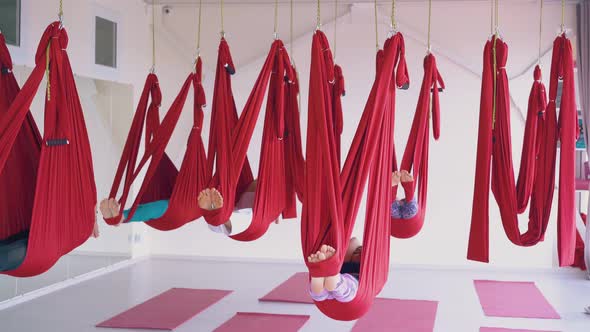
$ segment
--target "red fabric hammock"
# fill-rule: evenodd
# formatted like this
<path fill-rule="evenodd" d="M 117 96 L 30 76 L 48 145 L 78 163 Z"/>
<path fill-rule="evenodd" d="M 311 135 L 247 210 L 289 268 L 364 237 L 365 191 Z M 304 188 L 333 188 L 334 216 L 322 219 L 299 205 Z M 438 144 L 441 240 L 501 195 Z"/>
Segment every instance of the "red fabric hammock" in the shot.
<path fill-rule="evenodd" d="M 303 255 L 312 277 L 325 277 L 339 273 L 354 225 L 365 183 L 369 177 L 368 200 L 371 204 L 366 213 L 359 288 L 354 301 L 343 303 L 331 300 L 315 303 L 324 314 L 336 320 L 354 320 L 364 315 L 387 280 L 389 264 L 389 244 L 390 238 L 389 207 L 391 200 L 391 166 L 393 162 L 393 133 L 395 90 L 394 73 L 397 62 L 397 85 L 402 86 L 409 81 L 402 66 L 404 60 L 402 35 L 398 33 L 386 42 L 375 81 L 341 174 L 338 163 L 336 130 L 334 123 L 330 76 L 331 67 L 323 60 L 329 46 L 326 36 L 318 30 L 313 37 L 310 85 L 305 181 L 301 235 Z M 320 263 L 309 263 L 306 258 L 318 250 L 322 244 L 327 244 L 338 250 L 334 256 Z"/>
<path fill-rule="evenodd" d="M 41 146 L 41 136 L 31 113 L 27 112 L 21 128 L 17 135 L 0 174 L 0 211 L 2 211 L 2 218 L 0 222 L 0 240 L 6 239 L 19 233 L 29 230 L 31 222 L 31 213 L 33 206 L 35 189 Z M 4 36 L 0 33 L 0 119 L 2 119 L 19 92 L 20 88 L 12 71 L 13 67 L 11 59 Z M 26 176 L 14 176 L 19 173 L 26 174 Z M 21 188 L 15 191 L 14 188 Z"/>
<path fill-rule="evenodd" d="M 252 222 L 246 230 L 230 237 L 239 241 L 252 241 L 262 236 L 267 230 L 270 224 L 282 214 L 287 217 L 295 217 L 294 200 L 294 191 L 298 181 L 292 179 L 301 178 L 296 168 L 303 158 L 297 155 L 287 156 L 301 150 L 298 123 L 285 124 L 285 119 L 292 119 L 297 116 L 297 83 L 296 76 L 282 41 L 275 40 L 239 119 L 232 92 L 230 75 L 235 72 L 227 42 L 222 38 L 220 45 L 215 82 L 208 156 L 208 169 L 212 174 L 215 164 L 215 173 L 209 186 L 218 188 L 224 199 L 224 206 L 217 210 L 203 212 L 208 223 L 215 226 L 225 223 L 230 217 L 236 203 L 249 184 L 254 180 L 247 156 L 247 151 L 264 98 L 268 86 L 267 105 L 262 138 L 257 187 L 254 200 Z M 287 160 L 298 162 L 288 168 L 285 164 Z M 286 175 L 294 177 L 288 181 Z"/>
<path fill-rule="evenodd" d="M 508 54 L 508 46 L 502 40 L 494 38 L 487 42 L 484 52 L 484 67 L 483 72 L 476 173 L 471 227 L 468 252 L 468 259 L 489 263 L 489 204 L 490 164 L 492 174 L 491 185 L 492 191 L 499 206 L 504 229 L 510 241 L 518 246 L 532 246 L 543 240 L 550 216 L 555 180 L 555 167 L 558 132 L 555 99 L 557 92 L 558 66 L 561 61 L 559 56 L 561 48 L 556 40 L 551 70 L 550 101 L 547 105 L 545 88 L 541 81 L 541 72 L 539 67 L 535 68 L 534 81 L 529 100 L 521 162 L 518 180 L 515 188 L 513 169 L 510 124 L 510 99 L 508 83 L 505 67 Z M 521 234 L 518 225 L 518 215 L 526 210 L 530 200 L 528 231 Z M 494 91 L 494 67 L 499 71 L 496 77 L 496 91 Z M 575 247 L 575 227 L 574 227 L 573 242 L 567 242 Z M 564 97 L 568 98 L 566 90 L 569 86 L 564 85 Z M 568 164 L 562 156 L 562 166 Z M 560 202 L 566 197 L 560 194 Z M 575 128 L 572 132 L 572 139 L 575 135 Z M 565 113 L 572 112 L 566 108 Z"/>
<path fill-rule="evenodd" d="M 413 171 L 414 183 L 418 182 L 418 196 L 417 200 L 419 208 L 418 213 L 412 219 L 399 219 L 391 218 L 391 235 L 397 238 L 409 238 L 415 236 L 423 228 L 427 201 L 428 181 L 428 163 L 430 132 L 430 117 L 432 116 L 434 138 L 438 140 L 440 133 L 440 116 L 439 93 L 444 87 L 444 83 L 436 65 L 436 59 L 432 54 L 428 54 L 424 60 L 424 77 L 422 84 L 420 95 L 401 165 L 402 170 Z M 397 186 L 392 196 L 392 200 L 396 199 Z M 394 170 L 397 170 L 397 168 L 394 160 Z"/>
<path fill-rule="evenodd" d="M 127 220 L 131 219 L 139 204 L 161 200 L 169 200 L 168 208 L 162 217 L 146 222 L 153 228 L 164 231 L 174 230 L 202 216 L 198 203 L 198 195 L 208 182 L 205 151 L 201 136 L 203 120 L 203 108 L 206 103 L 205 96 L 201 81 L 202 73 L 202 62 L 198 57 L 195 72 L 189 74 L 178 95 L 160 125 L 159 116 L 159 108 L 161 101 L 161 94 L 156 75 L 152 74 L 148 75 L 132 124 L 109 197 L 116 197 L 124 174 L 123 192 L 120 201 L 122 214 L 132 184 L 149 160 L 149 165 L 138 194 L 132 205 Z M 193 126 L 188 139 L 186 151 L 179 172 L 164 151 L 183 110 L 191 84 L 194 92 L 193 117 Z M 145 153 L 137 166 L 137 158 L 144 124 L 145 122 Z M 118 224 L 118 218 L 104 219 L 110 225 Z M 150 96 L 151 101 L 148 107 Z"/>
<path fill-rule="evenodd" d="M 21 186 L 16 192 L 4 193 L 0 200 L 10 208 L 2 209 L 1 233 L 3 238 L 24 230 L 29 229 L 28 247 L 25 260 L 17 269 L 3 273 L 19 277 L 33 276 L 43 273 L 53 266 L 59 258 L 85 242 L 91 235 L 95 221 L 96 191 L 94 180 L 91 152 L 81 106 L 67 52 L 68 37 L 65 29 L 61 28 L 59 22 L 54 22 L 47 27 L 40 41 L 35 58 L 35 68 L 19 93 L 15 97 L 18 87 L 10 71 L 11 67 L 3 37 L 0 43 L 0 57 L 3 67 L 1 91 L 7 103 L 3 102 L 0 112 L 0 169 L 2 173 L 0 187 L 14 189 L 13 184 Z M 48 84 L 45 101 L 44 133 L 42 142 L 30 112 L 29 108 L 46 72 L 48 73 Z M 19 210 L 23 214 L 14 214 Z M 5 109 L 9 102 L 10 107 Z"/>

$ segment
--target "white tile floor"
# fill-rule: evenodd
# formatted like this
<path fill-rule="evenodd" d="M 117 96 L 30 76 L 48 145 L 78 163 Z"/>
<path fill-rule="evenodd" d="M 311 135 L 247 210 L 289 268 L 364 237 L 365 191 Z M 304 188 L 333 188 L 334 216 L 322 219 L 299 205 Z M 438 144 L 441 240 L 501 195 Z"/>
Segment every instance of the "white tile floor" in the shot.
<path fill-rule="evenodd" d="M 94 328 L 95 324 L 104 320 L 172 287 L 229 289 L 236 291 L 176 330 L 177 332 L 192 331 L 211 331 L 231 317 L 238 311 L 252 311 L 293 314 L 307 314 L 311 316 L 301 332 L 322 331 L 349 331 L 354 322 L 336 322 L 325 317 L 312 305 L 259 303 L 257 299 L 288 278 L 292 273 L 305 270 L 303 266 L 298 264 L 276 263 L 228 262 L 201 260 L 177 260 L 151 259 L 8 309 L 0 311 L 0 332 L 21 332 L 52 331 L 67 332 L 108 331 Z M 477 332 L 480 326 L 487 326 L 551 330 L 567 332 L 590 332 L 590 316 L 583 314 L 583 307 L 590 304 L 590 283 L 582 273 L 534 273 L 498 272 L 395 267 L 381 297 L 433 300 L 439 301 L 435 332 Z M 534 281 L 564 319 L 558 320 L 505 319 L 484 317 L 473 287 L 472 279 L 482 279 Z M 383 331 L 389 331 L 385 325 Z"/>

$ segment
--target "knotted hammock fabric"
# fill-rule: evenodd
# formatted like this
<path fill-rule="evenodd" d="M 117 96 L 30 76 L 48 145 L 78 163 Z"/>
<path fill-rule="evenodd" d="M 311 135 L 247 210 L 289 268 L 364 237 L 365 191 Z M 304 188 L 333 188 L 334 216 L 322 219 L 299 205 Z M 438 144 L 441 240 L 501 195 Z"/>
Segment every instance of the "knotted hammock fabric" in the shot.
<path fill-rule="evenodd" d="M 415 236 L 423 228 L 427 201 L 428 181 L 428 164 L 430 133 L 430 117 L 432 116 L 434 138 L 438 140 L 440 133 L 440 115 L 439 92 L 445 87 L 441 76 L 437 69 L 435 56 L 429 53 L 424 60 L 424 76 L 417 106 L 401 165 L 402 170 L 413 171 L 414 183 L 418 182 L 418 195 L 417 200 L 419 208 L 418 213 L 412 219 L 399 219 L 391 218 L 391 235 L 397 238 L 409 238 Z M 391 199 L 395 199 L 396 194 L 395 191 Z M 397 170 L 397 168 L 394 161 L 394 170 Z"/>
<path fill-rule="evenodd" d="M 206 156 L 201 134 L 204 115 L 202 109 L 206 103 L 201 80 L 202 74 L 202 61 L 198 57 L 195 72 L 189 74 L 178 95 L 160 125 L 158 112 L 161 101 L 161 94 L 156 74 L 148 75 L 133 121 L 112 187 L 110 197 L 116 197 L 124 174 L 123 192 L 120 200 L 122 213 L 132 185 L 144 166 L 150 161 L 149 165 L 138 194 L 131 207 L 127 219 L 131 219 L 139 204 L 161 200 L 169 200 L 168 208 L 162 217 L 146 222 L 153 228 L 164 231 L 173 230 L 201 217 L 201 210 L 198 206 L 198 194 L 205 187 L 209 180 L 206 171 Z M 190 132 L 184 157 L 179 172 L 165 152 L 166 147 L 183 110 L 191 85 L 194 91 L 193 118 L 193 126 Z M 137 166 L 137 159 L 144 125 L 145 123 L 145 153 Z M 106 219 L 106 223 L 113 225 L 119 222 L 119 218 Z"/>
<path fill-rule="evenodd" d="M 341 174 L 338 163 L 336 135 L 332 105 L 330 67 L 323 58 L 329 48 L 326 36 L 317 30 L 313 38 L 311 67 L 308 123 L 303 210 L 301 229 L 303 255 L 312 277 L 325 277 L 339 273 L 353 228 L 365 184 L 368 178 L 368 200 L 371 204 L 366 213 L 359 286 L 356 298 L 347 304 L 332 300 L 316 302 L 317 307 L 326 315 L 336 320 L 354 320 L 364 315 L 387 280 L 389 264 L 389 244 L 390 238 L 389 207 L 391 200 L 391 166 L 393 162 L 393 130 L 395 99 L 395 84 L 402 86 L 408 82 L 404 67 L 403 36 L 398 33 L 385 42 L 381 63 L 367 103 Z M 319 263 L 308 263 L 307 257 L 318 250 L 323 243 L 336 248 L 336 255 Z M 397 63 L 397 79 L 393 74 Z"/>
<path fill-rule="evenodd" d="M 24 261 L 18 268 L 4 273 L 19 277 L 35 276 L 46 271 L 56 263 L 58 259 L 86 241 L 91 234 L 95 220 L 96 192 L 90 146 L 81 106 L 67 52 L 68 37 L 65 29 L 61 27 L 59 22 L 54 22 L 47 27 L 40 41 L 35 58 L 35 68 L 16 97 L 9 94 L 19 90 L 13 78 L 4 78 L 11 73 L 2 74 L 2 93 L 9 92 L 7 100 L 14 99 L 8 109 L 0 110 L 0 166 L 3 181 L 9 177 L 26 181 L 17 191 L 29 192 L 35 195 L 22 195 L 11 193 L 0 198 L 11 208 L 2 210 L 1 232 L 3 237 L 28 228 L 29 234 L 27 253 Z M 41 142 L 30 113 L 29 108 L 46 72 L 49 76 L 45 100 L 44 134 Z M 10 67 L 5 48 L 1 47 L 2 66 Z M 15 189 L 9 183 L 1 182 L 0 187 Z M 23 211 L 15 215 L 14 211 Z M 14 149 L 25 149 L 18 152 Z"/>
<path fill-rule="evenodd" d="M 297 117 L 297 79 L 282 41 L 275 40 L 239 119 L 231 88 L 231 76 L 235 71 L 227 42 L 223 38 L 220 43 L 215 82 L 210 135 L 208 153 L 208 170 L 213 171 L 215 163 L 215 173 L 209 186 L 218 188 L 224 199 L 224 207 L 203 213 L 208 224 L 217 226 L 226 222 L 230 217 L 236 203 L 249 184 L 254 180 L 247 156 L 247 151 L 267 89 L 269 90 L 262 138 L 257 187 L 254 200 L 252 221 L 248 228 L 241 233 L 233 235 L 232 238 L 239 241 L 252 241 L 262 236 L 267 230 L 270 224 L 282 214 L 287 217 L 295 217 L 294 196 L 298 180 L 287 180 L 286 175 L 301 179 L 302 175 L 295 169 L 302 162 L 299 123 L 285 124 L 286 119 Z M 286 164 L 287 160 L 297 162 L 288 168 Z"/>
<path fill-rule="evenodd" d="M 534 82 L 529 99 L 520 170 L 516 188 L 513 170 L 510 124 L 510 100 L 508 82 L 505 67 L 508 54 L 508 46 L 501 40 L 494 37 L 485 45 L 480 113 L 476 173 L 471 227 L 468 251 L 468 259 L 489 263 L 489 202 L 490 168 L 492 173 L 491 188 L 500 210 L 504 229 L 510 241 L 518 246 L 532 246 L 543 240 L 550 216 L 555 179 L 555 167 L 558 135 L 565 138 L 562 148 L 561 164 L 568 173 L 574 162 L 567 150 L 573 153 L 577 125 L 575 121 L 576 112 L 574 103 L 572 113 L 571 101 L 573 89 L 573 64 L 569 47 L 569 63 L 565 60 L 568 56 L 563 54 L 569 43 L 564 37 L 558 37 L 554 45 L 550 82 L 549 103 L 547 103 L 545 88 L 541 81 L 541 72 L 539 67 L 535 67 Z M 568 215 L 558 217 L 560 243 L 568 244 L 559 248 L 560 257 L 567 256 L 567 260 L 560 259 L 560 265 L 572 265 L 575 247 L 575 221 L 572 214 L 572 228 L 567 227 L 563 230 L 564 225 L 570 225 L 570 221 L 566 221 Z M 561 72 L 564 73 L 564 85 L 558 133 L 555 99 L 557 95 L 557 82 Z M 521 235 L 518 224 L 518 214 L 525 211 L 530 199 L 528 230 Z M 569 205 L 574 212 L 574 205 L 568 203 L 568 181 L 567 174 L 562 174 L 564 194 L 562 196 L 560 184 L 560 205 Z M 566 74 L 562 67 L 572 70 Z M 497 73 L 495 79 L 493 74 L 496 69 Z M 575 128 L 570 127 L 574 121 Z M 573 112 L 574 120 L 570 117 Z"/>

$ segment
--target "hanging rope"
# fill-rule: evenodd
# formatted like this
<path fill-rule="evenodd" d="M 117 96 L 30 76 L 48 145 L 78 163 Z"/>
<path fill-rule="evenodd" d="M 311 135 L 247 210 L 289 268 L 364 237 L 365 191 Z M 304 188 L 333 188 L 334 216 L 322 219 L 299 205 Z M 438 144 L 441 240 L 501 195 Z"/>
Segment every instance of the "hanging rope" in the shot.
<path fill-rule="evenodd" d="M 274 38 L 276 41 L 279 37 L 278 30 L 278 0 L 275 0 L 274 17 Z"/>
<path fill-rule="evenodd" d="M 499 4 L 498 0 L 495 0 L 495 33 L 497 37 L 499 33 Z"/>
<path fill-rule="evenodd" d="M 429 0 L 428 17 L 428 28 L 427 47 L 427 53 L 430 53 L 431 51 L 431 26 L 432 0 Z"/>
<path fill-rule="evenodd" d="M 60 24 L 64 23 L 63 22 L 63 0 L 60 0 L 59 5 L 59 10 L 58 15 Z"/>
<path fill-rule="evenodd" d="M 561 26 L 562 32 L 565 32 L 565 0 L 562 0 L 561 3 L 562 10 L 561 21 Z"/>
<path fill-rule="evenodd" d="M 376 44 L 376 48 L 378 52 L 380 48 L 379 42 L 378 27 L 378 15 L 377 4 L 377 0 L 374 0 L 374 5 L 375 23 L 375 28 Z"/>
<path fill-rule="evenodd" d="M 155 30 L 155 0 L 153 0 L 152 3 L 152 62 L 151 73 L 155 73 L 156 61 L 156 51 Z"/>
<path fill-rule="evenodd" d="M 397 24 L 395 16 L 396 16 L 396 4 L 395 0 L 392 0 L 391 13 L 391 26 L 392 32 L 396 32 L 397 30 Z"/>
<path fill-rule="evenodd" d="M 542 50 L 541 49 L 542 45 L 541 42 L 542 44 L 543 20 L 543 0 L 540 0 L 540 10 L 539 29 L 539 38 L 538 57 L 538 65 L 542 64 L 541 63 L 541 54 Z"/>
<path fill-rule="evenodd" d="M 198 21 L 197 40 L 197 59 L 200 55 L 200 49 L 201 35 L 201 31 L 202 13 L 202 0 L 199 0 L 199 8 Z"/>
<path fill-rule="evenodd" d="M 290 0 L 290 52 L 292 59 L 293 57 L 293 38 L 294 34 L 293 29 L 294 22 L 293 5 L 293 0 Z M 294 59 L 293 58 L 293 63 L 295 63 Z"/>
<path fill-rule="evenodd" d="M 221 19 L 221 37 L 224 38 L 225 38 L 224 23 L 224 1 L 222 0 L 220 0 Z"/>
<path fill-rule="evenodd" d="M 317 21 L 316 30 L 320 30 L 321 28 L 321 7 L 320 0 L 317 0 Z"/>
<path fill-rule="evenodd" d="M 337 51 L 337 35 L 338 15 L 338 0 L 336 0 L 335 3 L 335 10 L 334 29 L 334 40 L 333 53 L 333 57 L 334 61 L 336 59 Z"/>

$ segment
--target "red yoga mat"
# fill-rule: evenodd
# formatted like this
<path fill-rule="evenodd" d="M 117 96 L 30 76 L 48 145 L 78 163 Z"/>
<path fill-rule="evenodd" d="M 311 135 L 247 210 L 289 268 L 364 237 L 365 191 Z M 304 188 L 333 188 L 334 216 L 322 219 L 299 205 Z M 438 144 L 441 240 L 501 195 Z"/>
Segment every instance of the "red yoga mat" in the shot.
<path fill-rule="evenodd" d="M 376 298 L 369 312 L 354 325 L 352 332 L 370 332 L 393 331 L 416 332 L 432 332 L 434 329 L 438 302 L 433 301 L 407 300 Z"/>
<path fill-rule="evenodd" d="M 308 304 L 314 304 L 309 294 L 309 278 L 307 272 L 301 272 L 295 274 L 263 297 L 258 301 L 275 302 L 301 303 Z"/>
<path fill-rule="evenodd" d="M 233 291 L 221 290 L 173 288 L 112 318 L 97 325 L 97 327 L 114 328 L 141 329 L 172 330 L 176 328 L 231 293 Z"/>
<path fill-rule="evenodd" d="M 283 332 L 298 332 L 304 324 L 309 320 L 310 316 L 306 315 L 288 315 L 278 314 L 256 313 L 248 313 L 238 312 L 235 316 L 214 330 L 214 332 L 274 332 L 278 331 Z"/>
<path fill-rule="evenodd" d="M 477 293 L 484 312 L 486 316 L 497 317 L 531 318 L 550 319 L 560 319 L 560 316 L 542 294 L 533 282 L 506 282 L 494 281 L 476 280 L 474 282 Z"/>
<path fill-rule="evenodd" d="M 555 331 L 542 331 L 532 330 L 514 329 L 498 328 L 482 327 L 481 329 L 480 327 L 480 332 L 557 332 Z"/>

